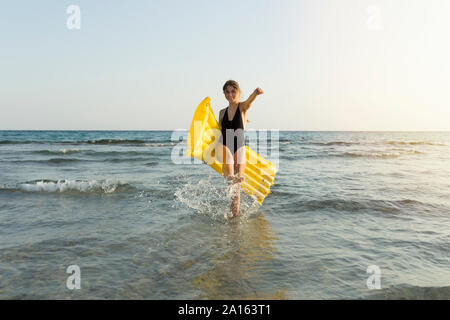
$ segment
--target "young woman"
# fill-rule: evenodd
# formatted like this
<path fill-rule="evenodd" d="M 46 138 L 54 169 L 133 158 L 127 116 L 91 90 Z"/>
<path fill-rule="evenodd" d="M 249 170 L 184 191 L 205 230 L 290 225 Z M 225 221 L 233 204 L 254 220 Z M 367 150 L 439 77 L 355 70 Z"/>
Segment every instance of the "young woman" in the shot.
<path fill-rule="evenodd" d="M 240 185 L 244 180 L 243 176 L 246 164 L 245 143 L 245 137 L 244 132 L 247 119 L 248 111 L 256 97 L 264 92 L 259 87 L 254 91 L 246 101 L 240 102 L 240 89 L 238 83 L 233 80 L 229 80 L 224 84 L 223 89 L 224 94 L 230 105 L 220 111 L 219 119 L 222 129 L 223 159 L 223 172 L 228 184 L 232 187 L 231 206 L 230 207 L 233 217 L 237 216 L 239 212 L 240 202 Z"/>

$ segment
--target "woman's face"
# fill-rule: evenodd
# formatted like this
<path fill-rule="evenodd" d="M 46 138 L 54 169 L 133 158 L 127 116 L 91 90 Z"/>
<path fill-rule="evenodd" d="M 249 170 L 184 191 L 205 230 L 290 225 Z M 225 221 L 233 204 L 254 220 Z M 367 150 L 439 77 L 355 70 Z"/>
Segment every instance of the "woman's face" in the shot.
<path fill-rule="evenodd" d="M 239 101 L 239 91 L 235 89 L 235 88 L 231 86 L 227 86 L 224 92 L 226 98 L 229 102 L 230 103 L 238 103 Z"/>

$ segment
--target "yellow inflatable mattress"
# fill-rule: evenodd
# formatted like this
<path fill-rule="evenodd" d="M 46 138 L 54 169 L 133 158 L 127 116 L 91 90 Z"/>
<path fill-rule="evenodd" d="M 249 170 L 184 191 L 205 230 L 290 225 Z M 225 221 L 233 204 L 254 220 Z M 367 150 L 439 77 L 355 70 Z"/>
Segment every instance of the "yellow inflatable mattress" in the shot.
<path fill-rule="evenodd" d="M 210 102 L 210 98 L 206 97 L 198 106 L 194 114 L 188 135 L 187 146 L 187 156 L 201 160 L 210 166 L 217 172 L 223 176 L 223 168 L 221 152 L 222 148 L 219 139 L 221 136 L 221 126 L 217 121 L 211 108 Z M 270 192 L 270 187 L 273 185 L 277 169 L 272 163 L 266 160 L 248 147 L 249 146 L 245 146 L 246 152 L 246 165 L 244 173 L 245 180 L 241 185 L 242 190 L 252 197 L 260 204 Z"/>

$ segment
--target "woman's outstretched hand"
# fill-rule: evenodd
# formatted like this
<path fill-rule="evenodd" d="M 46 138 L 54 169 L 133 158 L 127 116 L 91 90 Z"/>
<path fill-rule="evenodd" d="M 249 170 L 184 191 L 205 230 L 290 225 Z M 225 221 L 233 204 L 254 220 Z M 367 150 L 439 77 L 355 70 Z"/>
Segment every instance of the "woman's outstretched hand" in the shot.
<path fill-rule="evenodd" d="M 258 87 L 259 88 L 256 88 L 254 92 L 258 95 L 263 94 L 264 93 L 262 89 Z"/>

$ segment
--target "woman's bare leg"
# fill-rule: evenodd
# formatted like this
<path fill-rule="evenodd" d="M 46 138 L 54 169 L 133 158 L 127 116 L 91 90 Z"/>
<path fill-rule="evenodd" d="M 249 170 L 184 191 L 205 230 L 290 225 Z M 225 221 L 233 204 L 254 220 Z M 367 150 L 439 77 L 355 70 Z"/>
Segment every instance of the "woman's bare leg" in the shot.
<path fill-rule="evenodd" d="M 234 160 L 233 155 L 232 155 L 230 150 L 225 146 L 223 146 L 223 168 L 224 176 L 228 179 L 234 176 Z"/>
<path fill-rule="evenodd" d="M 234 171 L 236 175 L 240 180 L 239 182 L 243 182 L 246 163 L 245 145 L 244 147 L 239 148 L 234 155 L 235 171 Z"/>
<path fill-rule="evenodd" d="M 233 178 L 232 195 L 231 200 L 232 198 L 231 205 L 231 209 L 233 216 L 234 217 L 235 217 L 239 214 L 240 204 L 240 183 L 238 179 L 238 165 L 237 163 L 234 167 L 236 173 L 234 177 Z"/>
<path fill-rule="evenodd" d="M 228 186 L 231 191 L 231 199 L 230 210 L 232 213 L 233 217 L 237 216 L 239 209 L 239 202 L 236 207 L 236 205 L 235 184 L 234 186 L 235 181 L 234 172 L 235 165 L 234 158 L 230 151 L 227 147 L 223 146 L 223 172 L 227 182 Z"/>
<path fill-rule="evenodd" d="M 236 151 L 234 155 L 234 173 L 235 171 L 234 182 L 235 184 L 233 188 L 232 207 L 233 217 L 235 217 L 239 214 L 240 204 L 240 188 L 244 178 L 244 172 L 246 163 L 245 162 L 245 150 L 243 146 Z"/>
<path fill-rule="evenodd" d="M 245 151 L 245 147 L 240 148 L 232 155 L 230 150 L 225 146 L 223 146 L 223 172 L 228 184 L 231 189 L 231 202 L 230 209 L 232 213 L 233 217 L 235 217 L 239 214 L 240 204 L 240 190 L 241 184 L 244 179 L 244 173 L 246 162 Z"/>

